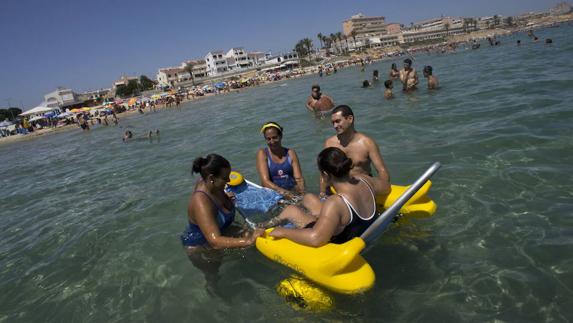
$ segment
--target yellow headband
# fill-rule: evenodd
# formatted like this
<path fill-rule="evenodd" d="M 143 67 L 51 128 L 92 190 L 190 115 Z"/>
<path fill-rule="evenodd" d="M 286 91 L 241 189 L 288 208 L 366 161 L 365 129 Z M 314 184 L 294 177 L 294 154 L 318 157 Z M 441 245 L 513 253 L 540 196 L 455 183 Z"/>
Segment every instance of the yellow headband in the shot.
<path fill-rule="evenodd" d="M 280 126 L 274 123 L 270 122 L 263 125 L 260 131 L 262 133 L 264 133 L 265 130 L 269 128 L 275 128 L 279 130 L 279 132 L 282 132 L 282 130 Z"/>

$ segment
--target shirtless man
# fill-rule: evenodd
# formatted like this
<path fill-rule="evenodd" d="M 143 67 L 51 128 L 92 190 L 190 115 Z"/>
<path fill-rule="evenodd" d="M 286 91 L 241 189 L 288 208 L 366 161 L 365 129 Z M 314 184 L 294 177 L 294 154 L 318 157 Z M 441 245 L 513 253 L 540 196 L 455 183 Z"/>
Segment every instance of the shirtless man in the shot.
<path fill-rule="evenodd" d="M 330 112 L 335 106 L 332 98 L 327 95 L 321 93 L 319 85 L 313 85 L 311 89 L 311 94 L 308 98 L 306 104 L 307 109 L 317 114 Z"/>
<path fill-rule="evenodd" d="M 378 146 L 374 140 L 364 134 L 359 132 L 354 129 L 354 117 L 353 112 L 349 106 L 345 105 L 339 105 L 332 112 L 331 121 L 337 134 L 327 139 L 324 144 L 324 148 L 331 147 L 336 147 L 344 151 L 347 156 L 352 159 L 353 165 L 350 175 L 357 174 L 363 174 L 372 176 L 372 164 L 376 170 L 377 176 L 373 178 L 379 181 L 383 189 L 381 194 L 386 194 L 390 193 L 391 188 L 389 180 L 389 175 L 385 165 Z M 328 184 L 321 175 L 320 180 L 320 196 L 322 197 L 326 195 Z"/>
<path fill-rule="evenodd" d="M 428 89 L 432 90 L 433 89 L 438 89 L 439 85 L 438 78 L 433 75 L 432 74 L 432 67 L 430 66 L 425 66 L 423 70 L 423 74 L 426 79 L 427 77 L 428 85 Z"/>
<path fill-rule="evenodd" d="M 400 72 L 400 79 L 403 84 L 403 91 L 408 92 L 413 91 L 417 89 L 416 86 L 418 83 L 418 77 L 416 72 L 414 68 L 412 68 L 412 60 L 410 59 L 405 59 L 404 62 L 404 67 Z"/>

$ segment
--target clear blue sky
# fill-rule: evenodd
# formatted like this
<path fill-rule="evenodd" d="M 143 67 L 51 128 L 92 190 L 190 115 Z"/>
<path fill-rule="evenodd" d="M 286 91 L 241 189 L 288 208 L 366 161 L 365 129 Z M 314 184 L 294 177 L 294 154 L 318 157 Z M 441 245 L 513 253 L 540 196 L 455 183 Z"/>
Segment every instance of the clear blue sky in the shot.
<path fill-rule="evenodd" d="M 554 0 L 436 0 L 386 1 L 376 0 L 314 1 L 310 0 L 268 1 L 193 1 L 103 0 L 95 1 L 73 0 L 0 0 L 0 107 L 5 107 L 9 99 L 12 106 L 24 105 L 24 110 L 31 108 L 43 101 L 43 95 L 52 91 L 58 86 L 69 87 L 77 91 L 107 88 L 122 74 L 137 75 L 146 74 L 154 80 L 158 67 L 179 65 L 182 60 L 204 56 L 209 50 L 244 46 L 247 50 L 274 51 L 289 51 L 300 38 L 309 37 L 317 45 L 316 33 L 328 34 L 342 30 L 342 21 L 358 12 L 373 16 L 385 16 L 387 21 L 408 24 L 413 21 L 446 15 L 456 16 L 515 15 L 529 11 L 547 9 L 560 1 Z"/>

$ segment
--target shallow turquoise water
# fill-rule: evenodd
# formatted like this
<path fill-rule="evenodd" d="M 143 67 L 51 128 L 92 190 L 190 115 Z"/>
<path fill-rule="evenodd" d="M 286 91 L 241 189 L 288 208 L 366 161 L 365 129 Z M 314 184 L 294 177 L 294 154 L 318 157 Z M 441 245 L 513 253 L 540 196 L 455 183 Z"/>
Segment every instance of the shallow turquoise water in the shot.
<path fill-rule="evenodd" d="M 189 103 L 179 110 L 150 113 L 120 120 L 140 133 L 148 129 L 161 129 L 161 142 L 121 143 L 121 127 L 97 128 L 88 133 L 72 131 L 0 147 L 0 197 L 2 242 L 0 248 L 0 321 L 12 322 L 51 321 L 258 321 L 277 320 L 424 321 L 447 322 L 498 320 L 512 322 L 569 321 L 573 316 L 573 135 L 573 74 L 571 25 L 537 32 L 539 37 L 553 37 L 554 44 L 530 43 L 523 34 L 502 39 L 502 47 L 463 51 L 448 56 L 434 55 L 416 57 L 415 68 L 431 63 L 443 89 L 429 94 L 424 88 L 409 97 L 398 92 L 392 101 L 382 100 L 382 86 L 365 90 L 358 87 L 377 68 L 386 76 L 390 61 L 369 66 L 365 74 L 353 67 L 321 79 L 313 76 Z M 235 168 L 255 181 L 255 150 L 265 144 L 257 129 L 265 120 L 279 121 L 285 128 L 284 144 L 297 150 L 308 186 L 316 191 L 318 178 L 314 160 L 325 138 L 334 133 L 328 122 L 310 118 L 303 105 L 312 83 L 317 83 L 340 104 L 348 104 L 355 110 L 357 129 L 377 139 L 394 183 L 410 184 L 435 160 L 444 164 L 434 179 L 431 195 L 440 206 L 435 217 L 391 228 L 365 256 L 378 275 L 374 289 L 359 297 L 336 296 L 336 309 L 326 315 L 295 312 L 273 291 L 278 282 L 291 273 L 253 250 L 227 252 L 216 295 L 205 290 L 205 277 L 187 260 L 178 238 L 186 223 L 186 204 L 195 179 L 190 174 L 192 159 L 214 151 L 227 157 Z M 524 44 L 519 48 L 514 45 L 518 36 Z"/>

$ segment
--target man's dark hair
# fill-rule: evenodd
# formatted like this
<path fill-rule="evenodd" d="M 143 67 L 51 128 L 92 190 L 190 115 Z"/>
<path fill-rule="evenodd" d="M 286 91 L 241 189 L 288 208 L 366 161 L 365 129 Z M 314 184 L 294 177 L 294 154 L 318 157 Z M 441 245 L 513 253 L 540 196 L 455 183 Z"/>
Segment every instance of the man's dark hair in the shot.
<path fill-rule="evenodd" d="M 313 86 L 312 84 L 311 91 L 315 91 L 313 90 L 318 89 L 319 92 L 321 89 L 319 85 L 318 84 L 314 84 Z"/>
<path fill-rule="evenodd" d="M 412 60 L 408 58 L 404 60 L 404 64 L 405 63 L 412 65 Z"/>
<path fill-rule="evenodd" d="M 432 67 L 428 65 L 424 67 L 423 71 L 427 73 L 428 75 L 432 75 Z"/>
<path fill-rule="evenodd" d="M 386 80 L 384 83 L 385 88 L 389 89 L 392 84 L 392 80 Z"/>
<path fill-rule="evenodd" d="M 339 105 L 332 110 L 332 114 L 334 114 L 340 112 L 341 112 L 342 116 L 346 117 L 351 116 L 355 117 L 354 116 L 352 109 L 347 105 Z"/>

